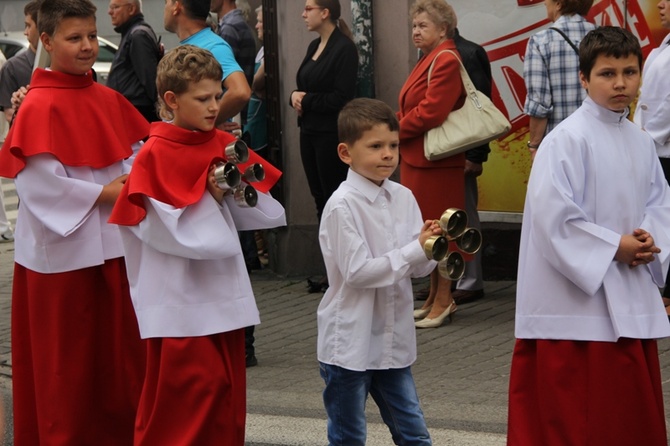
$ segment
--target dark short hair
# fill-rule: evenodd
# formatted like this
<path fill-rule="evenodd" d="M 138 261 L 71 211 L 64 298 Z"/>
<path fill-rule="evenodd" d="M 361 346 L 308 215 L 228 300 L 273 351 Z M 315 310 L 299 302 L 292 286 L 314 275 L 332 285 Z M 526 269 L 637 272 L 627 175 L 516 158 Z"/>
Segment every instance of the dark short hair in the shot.
<path fill-rule="evenodd" d="M 198 82 L 203 79 L 209 79 L 220 82 L 223 74 L 221 66 L 212 53 L 207 50 L 191 45 L 180 45 L 165 54 L 161 59 L 157 68 L 156 82 L 161 118 L 172 119 L 172 114 L 165 104 L 163 98 L 164 94 L 169 91 L 179 94 L 186 92 L 191 84 Z"/>
<path fill-rule="evenodd" d="M 594 0 L 556 0 L 560 6 L 560 10 L 563 15 L 570 16 L 576 14 L 583 16 L 586 16 L 594 2 Z"/>
<path fill-rule="evenodd" d="M 639 41 L 631 32 L 622 28 L 615 26 L 601 26 L 587 33 L 580 43 L 579 52 L 579 69 L 586 79 L 590 81 L 590 75 L 597 58 L 601 55 L 618 58 L 626 57 L 633 55 L 637 57 L 639 69 L 642 68 L 643 55 Z"/>
<path fill-rule="evenodd" d="M 39 8 L 40 8 L 41 1 L 39 0 L 33 0 L 29 2 L 24 6 L 24 16 L 28 16 L 29 15 L 33 21 L 37 24 Z"/>
<path fill-rule="evenodd" d="M 190 19 L 206 20 L 209 14 L 210 10 L 211 0 L 179 0 L 186 12 L 186 14 Z"/>
<path fill-rule="evenodd" d="M 71 18 L 95 18 L 95 13 L 97 9 L 93 3 L 89 0 L 47 0 L 40 3 L 38 15 L 38 30 L 40 34 L 45 33 L 50 36 L 53 36 L 57 27 L 64 19 Z"/>
<path fill-rule="evenodd" d="M 338 118 L 338 135 L 340 142 L 348 144 L 353 144 L 362 137 L 364 132 L 369 130 L 377 125 L 386 124 L 391 131 L 399 131 L 399 123 L 393 110 L 385 103 L 377 99 L 363 98 L 356 98 L 347 103 L 340 112 Z"/>

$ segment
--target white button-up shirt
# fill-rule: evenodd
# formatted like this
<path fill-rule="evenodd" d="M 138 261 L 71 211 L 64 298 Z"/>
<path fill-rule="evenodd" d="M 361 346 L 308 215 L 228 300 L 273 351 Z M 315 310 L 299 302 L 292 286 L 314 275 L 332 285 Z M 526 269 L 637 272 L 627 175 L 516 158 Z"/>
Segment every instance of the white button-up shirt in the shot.
<path fill-rule="evenodd" d="M 346 180 L 330 198 L 323 212 L 319 234 L 319 238 L 330 285 L 318 307 L 318 358 L 321 362 L 357 371 L 408 367 L 416 360 L 416 345 L 411 278 L 425 276 L 435 268 L 436 262 L 428 260 L 418 240 L 423 221 L 416 201 L 410 190 L 400 184 L 387 180 L 380 187 L 350 169 Z"/>

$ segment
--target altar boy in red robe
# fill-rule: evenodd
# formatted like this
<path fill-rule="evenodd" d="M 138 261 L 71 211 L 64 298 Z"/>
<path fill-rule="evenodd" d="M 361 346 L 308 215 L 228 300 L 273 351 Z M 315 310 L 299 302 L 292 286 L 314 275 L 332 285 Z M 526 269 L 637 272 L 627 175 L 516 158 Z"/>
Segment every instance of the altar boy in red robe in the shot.
<path fill-rule="evenodd" d="M 30 89 L 0 152 L 0 176 L 14 179 L 20 202 L 15 237 L 15 261 L 12 301 L 12 352 L 15 443 L 25 445 L 122 445 L 132 443 L 134 420 L 143 378 L 146 351 L 140 337 L 129 294 L 120 235 L 117 227 L 106 222 L 125 179 L 128 168 L 126 161 L 148 133 L 149 124 L 123 96 L 93 81 L 91 69 L 98 52 L 95 7 L 89 0 L 50 0 L 41 3 L 38 26 L 43 47 L 51 56 L 50 70 L 37 69 L 32 78 Z"/>
<path fill-rule="evenodd" d="M 147 373 L 137 415 L 135 445 L 202 445 L 217 442 L 230 446 L 243 446 L 246 409 L 246 377 L 244 327 L 259 324 L 259 315 L 236 231 L 270 228 L 285 225 L 284 208 L 267 193 L 281 174 L 250 150 L 249 162 L 237 165 L 242 171 L 248 163 L 262 163 L 266 171 L 265 181 L 252 183 L 258 192 L 258 202 L 255 207 L 239 206 L 229 189 L 219 187 L 213 173 L 214 165 L 226 159 L 225 147 L 236 140 L 233 136 L 214 128 L 222 97 L 221 66 L 210 52 L 190 45 L 182 45 L 167 53 L 158 65 L 157 83 L 162 117 L 172 121 L 152 123 L 149 139 L 138 155 L 110 219 L 120 225 L 133 301 L 142 337 L 148 339 Z"/>

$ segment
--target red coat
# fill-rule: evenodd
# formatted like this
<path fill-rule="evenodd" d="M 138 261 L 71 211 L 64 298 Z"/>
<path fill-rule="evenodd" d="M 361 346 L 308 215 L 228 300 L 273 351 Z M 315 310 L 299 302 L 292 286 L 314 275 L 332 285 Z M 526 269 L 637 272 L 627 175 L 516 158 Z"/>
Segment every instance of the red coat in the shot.
<path fill-rule="evenodd" d="M 401 182 L 413 191 L 425 219 L 439 218 L 442 212 L 450 207 L 465 208 L 464 177 L 465 155 L 461 154 L 438 161 L 425 160 L 423 143 L 425 132 L 442 124 L 450 112 L 461 107 L 465 98 L 458 62 L 455 56 L 449 53 L 443 53 L 437 59 L 432 72 L 430 85 L 428 85 L 428 72 L 432 62 L 440 51 L 448 49 L 458 54 L 453 40 L 446 40 L 427 55 L 420 59 L 400 91 L 399 98 L 400 143 L 401 167 L 400 176 Z"/>

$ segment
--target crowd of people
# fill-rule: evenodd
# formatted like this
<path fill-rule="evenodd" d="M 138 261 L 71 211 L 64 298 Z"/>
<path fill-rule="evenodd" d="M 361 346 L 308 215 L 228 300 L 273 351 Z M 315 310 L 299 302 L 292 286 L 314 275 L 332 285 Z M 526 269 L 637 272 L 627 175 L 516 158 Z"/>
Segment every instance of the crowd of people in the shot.
<path fill-rule="evenodd" d="M 142 0 L 111 0 L 107 11 L 121 40 L 105 87 L 95 82 L 92 67 L 98 52 L 96 8 L 90 0 L 31 0 L 24 9 L 28 50 L 4 63 L 0 73 L 0 104 L 11 129 L 0 152 L 0 176 L 13 179 L 21 202 L 14 232 L 0 217 L 0 241 L 15 241 L 15 259 L 12 298 L 12 345 L 14 436 L 16 444 L 212 444 L 244 445 L 247 367 L 256 365 L 253 328 L 260 320 L 248 273 L 258 266 L 257 231 L 286 225 L 285 209 L 269 192 L 282 174 L 263 159 L 267 145 L 262 9 L 255 10 L 260 47 L 235 0 L 165 0 L 163 25 L 179 37 L 179 46 L 166 52 L 142 12 Z M 594 0 L 544 0 L 551 27 L 530 37 L 524 61 L 532 166 L 524 210 L 520 250 L 515 335 L 509 394 L 508 445 L 591 444 L 667 444 L 657 340 L 670 335 L 670 298 L 658 293 L 670 279 L 670 159 L 665 67 L 670 61 L 667 36 L 643 64 L 641 45 L 629 31 L 613 26 L 596 27 L 585 19 Z M 412 42 L 421 55 L 399 92 L 397 110 L 377 99 L 355 98 L 359 55 L 337 0 L 306 0 L 302 15 L 307 30 L 319 35 L 309 44 L 288 99 L 300 128 L 300 155 L 319 223 L 318 241 L 327 276 L 309 284 L 310 291 L 324 293 L 317 312 L 317 355 L 328 422 L 329 445 L 365 445 L 367 397 L 372 396 L 395 444 L 432 445 L 410 368 L 416 359 L 416 328 L 438 328 L 453 317 L 459 305 L 484 297 L 480 255 L 469 260 L 464 279 L 453 285 L 425 253 L 426 241 L 444 232 L 435 219 L 447 208 L 463 208 L 477 228 L 477 181 L 490 150 L 487 144 L 436 162 L 424 158 L 424 136 L 467 100 L 459 69 L 462 62 L 480 92 L 491 95 L 491 67 L 483 47 L 460 36 L 455 8 L 444 0 L 415 0 L 410 10 Z M 253 185 L 257 202 L 252 207 L 219 174 L 223 163 L 244 167 L 263 163 L 266 175 Z M 430 285 L 417 309 L 411 279 L 429 275 Z M 240 136 L 254 149 L 237 161 L 228 150 Z M 33 68 L 38 42 L 50 57 L 49 68 Z M 670 0 L 658 1 L 662 26 L 670 29 Z M 638 109 L 632 123 L 628 110 L 641 88 Z M 399 182 L 390 180 L 399 165 Z"/>

